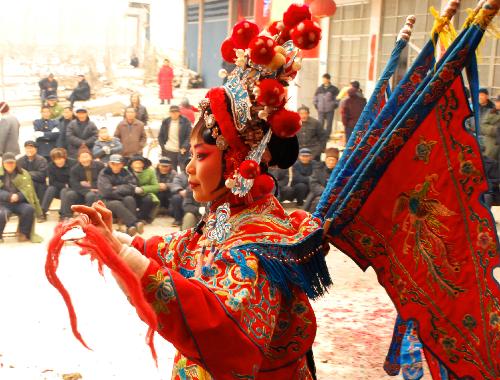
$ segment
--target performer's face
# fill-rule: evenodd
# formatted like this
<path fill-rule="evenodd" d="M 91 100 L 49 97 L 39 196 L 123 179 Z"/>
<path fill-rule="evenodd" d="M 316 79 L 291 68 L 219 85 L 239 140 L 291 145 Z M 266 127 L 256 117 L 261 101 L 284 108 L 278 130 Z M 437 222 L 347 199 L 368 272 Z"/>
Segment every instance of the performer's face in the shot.
<path fill-rule="evenodd" d="M 214 145 L 205 144 L 202 139 L 193 138 L 191 141 L 191 147 L 190 152 L 192 157 L 186 168 L 186 172 L 188 176 L 189 185 L 193 191 L 193 196 L 196 201 L 204 203 L 213 201 L 217 199 L 229 190 L 224 186 L 220 187 L 222 175 L 222 165 L 223 153 Z"/>

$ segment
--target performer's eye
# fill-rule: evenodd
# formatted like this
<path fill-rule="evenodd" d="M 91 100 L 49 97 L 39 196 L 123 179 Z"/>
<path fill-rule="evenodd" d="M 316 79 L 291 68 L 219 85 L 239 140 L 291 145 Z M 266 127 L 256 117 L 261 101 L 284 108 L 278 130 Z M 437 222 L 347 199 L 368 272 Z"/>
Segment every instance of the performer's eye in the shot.
<path fill-rule="evenodd" d="M 207 155 L 206 153 L 197 153 L 196 155 L 196 159 L 199 161 L 201 161 L 208 156 Z"/>

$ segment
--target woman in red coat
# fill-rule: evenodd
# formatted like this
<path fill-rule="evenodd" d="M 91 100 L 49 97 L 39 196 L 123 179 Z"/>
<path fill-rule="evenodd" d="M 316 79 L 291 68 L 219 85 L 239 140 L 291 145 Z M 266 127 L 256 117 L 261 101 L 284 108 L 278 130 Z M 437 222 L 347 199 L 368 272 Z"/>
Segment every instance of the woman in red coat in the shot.
<path fill-rule="evenodd" d="M 165 59 L 163 65 L 160 70 L 158 74 L 158 82 L 160 90 L 159 91 L 159 97 L 161 101 L 163 105 L 166 99 L 169 105 L 170 101 L 173 97 L 172 88 L 172 83 L 174 75 L 173 68 L 172 68 L 168 59 Z"/>

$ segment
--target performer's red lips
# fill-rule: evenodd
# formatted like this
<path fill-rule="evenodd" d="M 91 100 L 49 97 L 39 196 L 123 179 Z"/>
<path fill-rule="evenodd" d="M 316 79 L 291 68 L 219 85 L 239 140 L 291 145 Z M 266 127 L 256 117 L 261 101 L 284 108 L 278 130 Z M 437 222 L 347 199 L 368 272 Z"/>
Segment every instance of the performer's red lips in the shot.
<path fill-rule="evenodd" d="M 199 184 L 194 182 L 189 182 L 189 187 L 190 185 L 191 189 L 193 189 L 199 186 Z"/>

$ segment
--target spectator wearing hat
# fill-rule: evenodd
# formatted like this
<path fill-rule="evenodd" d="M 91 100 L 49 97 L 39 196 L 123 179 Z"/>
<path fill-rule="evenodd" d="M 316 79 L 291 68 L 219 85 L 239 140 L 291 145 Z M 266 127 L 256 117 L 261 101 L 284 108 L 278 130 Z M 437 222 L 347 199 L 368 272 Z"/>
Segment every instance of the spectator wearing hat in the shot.
<path fill-rule="evenodd" d="M 42 104 L 43 105 L 44 105 L 49 96 L 57 96 L 58 83 L 55 79 L 53 74 L 51 73 L 45 78 L 41 79 L 38 83 L 40 90 L 40 96 Z"/>
<path fill-rule="evenodd" d="M 113 213 L 120 220 L 126 225 L 128 234 L 132 236 L 143 231 L 143 224 L 138 218 L 136 214 L 136 208 L 137 206 L 135 198 L 137 183 L 137 179 L 130 171 L 125 168 L 125 161 L 124 157 L 118 154 L 111 155 L 111 156 L 107 167 L 100 172 L 98 178 L 98 189 L 101 197 L 106 205 Z"/>
<path fill-rule="evenodd" d="M 324 191 L 329 178 L 339 159 L 339 150 L 336 148 L 327 148 L 325 151 L 325 162 L 315 162 L 310 182 L 310 193 L 304 206 L 305 211 L 313 212 L 316 208 L 321 196 Z"/>
<path fill-rule="evenodd" d="M 200 111 L 197 108 L 191 105 L 188 98 L 183 98 L 180 103 L 180 114 L 189 120 L 192 126 L 195 122 L 195 113 Z"/>
<path fill-rule="evenodd" d="M 319 160 L 324 146 L 326 143 L 326 131 L 322 127 L 319 121 L 310 116 L 310 109 L 303 105 L 297 109 L 302 123 L 302 127 L 297 135 L 300 148 L 309 148 L 315 160 Z"/>
<path fill-rule="evenodd" d="M 180 172 L 174 179 L 171 188 L 172 195 L 169 214 L 173 216 L 174 218 L 173 226 L 180 226 L 182 231 L 183 230 L 194 227 L 201 216 L 199 212 L 200 204 L 194 200 L 192 189 L 188 185 L 188 178 L 185 172 Z"/>
<path fill-rule="evenodd" d="M 136 110 L 132 107 L 128 107 L 125 111 L 125 117 L 118 125 L 113 136 L 120 140 L 122 145 L 122 155 L 126 158 L 136 155 L 142 155 L 143 148 L 146 146 L 147 138 L 144 126 L 144 123 L 136 119 Z"/>
<path fill-rule="evenodd" d="M 326 132 L 326 140 L 330 139 L 332 128 L 335 109 L 338 107 L 338 103 L 336 99 L 339 94 L 339 89 L 331 83 L 331 75 L 327 73 L 322 76 L 322 84 L 317 89 L 314 96 L 313 103 L 318 113 L 318 120 Z"/>
<path fill-rule="evenodd" d="M 2 165 L 0 168 L 0 242 L 3 242 L 3 235 L 4 229 L 10 215 L 14 214 L 19 216 L 19 229 L 18 241 L 23 242 L 30 240 L 33 242 L 41 242 L 43 239 L 34 233 L 34 225 L 35 215 L 41 215 L 41 208 L 29 173 L 17 165 L 14 153 L 7 152 L 2 155 Z"/>
<path fill-rule="evenodd" d="M 366 104 L 366 100 L 363 96 L 361 92 L 356 87 L 352 86 L 347 92 L 347 98 L 343 99 L 340 103 L 340 110 L 342 118 L 342 122 L 344 126 L 345 137 L 346 145 Z"/>
<path fill-rule="evenodd" d="M 490 111 L 495 109 L 495 104 L 491 101 L 489 97 L 489 90 L 483 87 L 479 89 L 478 99 L 479 101 L 480 123 L 483 119 L 486 114 Z"/>
<path fill-rule="evenodd" d="M 59 119 L 62 115 L 63 111 L 63 107 L 58 104 L 58 99 L 56 95 L 51 95 L 47 97 L 47 104 L 45 104 L 49 107 L 50 111 L 50 118 L 53 120 Z"/>
<path fill-rule="evenodd" d="M 98 176 L 105 166 L 102 162 L 93 159 L 92 154 L 88 148 L 84 146 L 78 151 L 77 162 L 70 170 L 70 190 L 66 195 L 67 202 L 63 202 L 63 206 L 68 206 L 61 209 L 61 215 L 63 218 L 72 216 L 72 211 L 70 207 L 73 204 L 83 204 L 90 206 L 96 201 L 98 200 Z"/>
<path fill-rule="evenodd" d="M 94 158 L 99 160 L 106 164 L 108 163 L 109 157 L 113 154 L 121 154 L 123 149 L 122 145 L 119 139 L 110 135 L 106 126 L 99 129 L 98 139 L 95 144 L 93 150 L 93 154 Z"/>
<path fill-rule="evenodd" d="M 159 131 L 158 140 L 162 150 L 162 155 L 167 157 L 171 160 L 174 170 L 177 170 L 178 165 L 180 164 L 182 170 L 184 170 L 187 153 L 190 147 L 190 140 L 191 124 L 188 119 L 181 115 L 179 106 L 174 105 L 170 107 L 169 113 L 169 117 L 163 120 Z"/>
<path fill-rule="evenodd" d="M 500 96 L 496 98 L 495 108 L 486 108 L 482 117 L 479 130 L 480 136 L 480 142 L 482 149 L 483 156 L 489 157 L 492 160 L 498 162 L 499 158 L 500 150 Z"/>
<path fill-rule="evenodd" d="M 67 127 L 66 138 L 68 149 L 68 156 L 72 158 L 76 158 L 79 149 L 83 144 L 90 150 L 92 150 L 98 135 L 98 130 L 95 124 L 89 118 L 87 110 L 82 107 L 80 107 L 75 110 L 76 119 L 70 122 Z"/>
<path fill-rule="evenodd" d="M 60 216 L 60 219 L 69 218 L 73 215 L 67 211 L 72 206 L 68 201 L 67 192 L 70 191 L 70 169 L 76 164 L 76 160 L 67 157 L 67 151 L 63 148 L 54 148 L 50 153 L 51 161 L 48 165 L 48 179 L 49 185 L 41 202 L 42 214 L 43 212 L 42 218 L 46 220 L 46 215 L 53 199 L 56 198 L 61 200 L 61 204 L 59 212 Z"/>
<path fill-rule="evenodd" d="M 38 153 L 42 156 L 48 161 L 50 161 L 50 154 L 51 150 L 55 148 L 60 135 L 59 125 L 58 121 L 51 119 L 50 110 L 49 106 L 43 106 L 41 109 L 41 118 L 36 120 L 33 122 L 34 130 L 35 141 L 38 146 Z"/>
<path fill-rule="evenodd" d="M 13 153 L 17 156 L 20 152 L 19 143 L 19 134 L 20 124 L 17 118 L 9 113 L 10 109 L 9 105 L 4 102 L 0 102 L 0 156 L 7 152 Z"/>
<path fill-rule="evenodd" d="M 69 102 L 70 100 L 71 107 L 73 107 L 75 101 L 86 101 L 90 99 L 91 95 L 91 93 L 90 86 L 86 80 L 84 75 L 79 75 L 78 78 L 78 82 L 77 86 L 72 92 L 68 98 Z"/>
<path fill-rule="evenodd" d="M 134 108 L 134 109 L 136 113 L 136 118 L 140 121 L 145 125 L 149 124 L 148 123 L 149 117 L 148 112 L 145 106 L 141 104 L 140 95 L 137 93 L 135 93 L 131 95 L 130 100 L 130 104 L 128 108 Z"/>
<path fill-rule="evenodd" d="M 160 213 L 162 213 L 162 209 L 166 214 L 170 205 L 170 200 L 172 196 L 172 191 L 171 191 L 173 182 L 177 174 L 175 170 L 172 167 L 171 160 L 167 157 L 161 157 L 157 166 L 156 171 L 157 182 L 159 183 L 159 191 L 157 195 L 160 201 Z"/>
<path fill-rule="evenodd" d="M 42 200 L 47 188 L 47 178 L 48 164 L 46 159 L 37 153 L 37 149 L 38 145 L 35 141 L 29 140 L 24 143 L 25 155 L 21 157 L 17 160 L 17 166 L 22 169 L 26 170 L 30 175 L 39 201 Z M 42 217 L 40 221 L 44 221 Z"/>
<path fill-rule="evenodd" d="M 135 188 L 135 197 L 138 209 L 138 218 L 147 223 L 152 223 L 157 213 L 160 201 L 156 194 L 159 192 L 160 187 L 157 180 L 154 168 L 151 165 L 151 161 L 145 157 L 139 156 L 134 156 L 130 158 L 128 166 L 131 171 L 135 176 L 137 180 L 137 185 Z"/>
<path fill-rule="evenodd" d="M 311 150 L 308 148 L 300 148 L 298 159 L 292 167 L 292 178 L 291 185 L 293 197 L 297 202 L 297 206 L 303 206 L 305 200 L 309 192 L 310 188 L 310 178 L 312 174 L 313 170 L 313 162 Z"/>
<path fill-rule="evenodd" d="M 67 132 L 68 126 L 70 122 L 76 119 L 72 107 L 63 107 L 62 117 L 59 120 L 59 127 L 58 127 L 60 132 L 59 137 L 56 144 L 58 148 L 64 148 L 68 152 L 67 136 Z"/>

